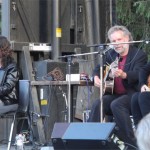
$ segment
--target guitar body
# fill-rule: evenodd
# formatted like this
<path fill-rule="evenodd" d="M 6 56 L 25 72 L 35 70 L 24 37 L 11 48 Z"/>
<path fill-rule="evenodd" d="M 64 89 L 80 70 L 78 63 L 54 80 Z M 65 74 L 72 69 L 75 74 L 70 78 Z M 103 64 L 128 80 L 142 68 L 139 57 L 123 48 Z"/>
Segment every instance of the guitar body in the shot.
<path fill-rule="evenodd" d="M 114 78 L 112 74 L 112 70 L 119 68 L 118 67 L 118 63 L 119 59 L 120 58 L 116 57 L 115 61 L 114 61 L 109 65 L 105 66 L 104 75 L 104 95 L 107 91 L 107 93 L 113 94 L 114 88 Z"/>
<path fill-rule="evenodd" d="M 104 84 L 104 93 L 107 93 L 105 92 L 112 94 L 113 94 L 114 84 L 114 79 L 109 79 L 111 80 L 106 80 Z"/>
<path fill-rule="evenodd" d="M 105 66 L 104 75 L 104 94 L 107 93 L 113 94 L 114 86 L 114 77 L 112 77 L 111 70 L 110 66 Z"/>

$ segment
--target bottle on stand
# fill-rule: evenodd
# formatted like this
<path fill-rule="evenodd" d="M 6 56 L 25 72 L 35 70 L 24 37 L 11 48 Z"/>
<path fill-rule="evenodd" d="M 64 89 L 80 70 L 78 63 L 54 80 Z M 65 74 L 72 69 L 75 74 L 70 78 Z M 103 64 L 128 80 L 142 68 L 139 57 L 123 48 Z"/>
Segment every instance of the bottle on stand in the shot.
<path fill-rule="evenodd" d="M 16 143 L 16 150 L 24 150 L 24 136 L 21 134 L 16 135 L 16 139 L 15 137 Z"/>

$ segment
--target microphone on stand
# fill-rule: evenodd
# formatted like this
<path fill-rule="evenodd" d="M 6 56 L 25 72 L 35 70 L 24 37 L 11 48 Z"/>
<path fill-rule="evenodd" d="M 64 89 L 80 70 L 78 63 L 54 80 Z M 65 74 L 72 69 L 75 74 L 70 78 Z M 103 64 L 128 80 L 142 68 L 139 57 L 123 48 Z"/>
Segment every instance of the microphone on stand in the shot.
<path fill-rule="evenodd" d="M 150 42 L 150 40 L 144 40 L 145 45 L 146 44 L 149 44 Z"/>
<path fill-rule="evenodd" d="M 114 46 L 113 45 L 109 45 L 104 51 L 103 54 L 104 54 L 109 51 L 112 50 L 114 50 Z"/>

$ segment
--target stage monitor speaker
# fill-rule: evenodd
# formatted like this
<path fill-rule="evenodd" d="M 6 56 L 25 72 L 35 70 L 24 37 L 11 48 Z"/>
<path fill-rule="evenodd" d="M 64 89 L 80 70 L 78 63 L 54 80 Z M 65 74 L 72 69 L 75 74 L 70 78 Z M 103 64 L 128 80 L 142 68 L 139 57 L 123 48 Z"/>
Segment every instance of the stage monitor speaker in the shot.
<path fill-rule="evenodd" d="M 54 149 L 55 150 L 98 150 L 103 149 L 119 150 L 118 146 L 113 142 L 112 135 L 115 128 L 115 123 L 79 123 L 75 122 L 73 123 L 55 123 L 52 133 L 51 140 L 52 138 L 52 142 Z"/>

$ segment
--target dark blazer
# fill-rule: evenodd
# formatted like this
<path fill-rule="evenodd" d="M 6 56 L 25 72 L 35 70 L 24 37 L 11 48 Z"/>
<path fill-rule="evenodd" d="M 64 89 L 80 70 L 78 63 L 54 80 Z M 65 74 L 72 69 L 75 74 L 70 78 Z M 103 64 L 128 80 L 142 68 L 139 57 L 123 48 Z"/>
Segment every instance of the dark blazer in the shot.
<path fill-rule="evenodd" d="M 128 52 L 126 61 L 125 65 L 124 70 L 127 74 L 127 79 L 123 79 L 123 84 L 127 91 L 131 91 L 131 89 L 134 93 L 134 91 L 138 91 L 139 76 L 139 72 L 140 68 L 146 64 L 147 62 L 147 57 L 146 53 L 142 50 L 135 48 L 137 47 L 131 46 L 129 48 L 129 52 Z M 120 55 L 113 50 L 107 52 L 105 58 L 104 56 L 103 64 L 110 64 L 117 58 L 115 57 L 120 57 L 118 56 Z M 97 65 L 93 72 L 93 76 L 98 75 L 99 77 L 100 73 L 100 65 Z"/>
<path fill-rule="evenodd" d="M 142 85 L 147 84 L 147 80 L 149 75 L 150 75 L 150 62 L 147 63 L 147 64 L 143 66 L 140 70 L 139 77 L 139 87 L 141 88 Z"/>

